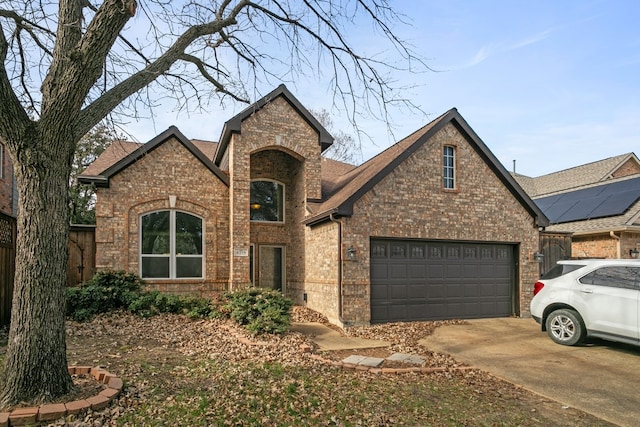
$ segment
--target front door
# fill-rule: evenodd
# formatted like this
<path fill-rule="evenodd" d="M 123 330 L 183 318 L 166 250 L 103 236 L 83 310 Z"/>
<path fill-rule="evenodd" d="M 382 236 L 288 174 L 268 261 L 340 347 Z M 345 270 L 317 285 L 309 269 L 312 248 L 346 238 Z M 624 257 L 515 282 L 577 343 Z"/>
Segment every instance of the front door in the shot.
<path fill-rule="evenodd" d="M 259 287 L 283 291 L 285 278 L 284 271 L 284 246 L 259 245 L 258 270 Z"/>

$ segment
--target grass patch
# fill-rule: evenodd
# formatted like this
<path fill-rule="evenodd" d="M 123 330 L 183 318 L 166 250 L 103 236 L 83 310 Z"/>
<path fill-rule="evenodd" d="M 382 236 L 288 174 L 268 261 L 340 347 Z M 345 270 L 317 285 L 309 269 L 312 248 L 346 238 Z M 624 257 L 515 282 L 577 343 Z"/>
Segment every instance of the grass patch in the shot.
<path fill-rule="evenodd" d="M 171 386 L 162 384 L 145 394 L 142 402 L 136 409 L 118 420 L 120 424 L 137 425 L 171 425 L 260 426 L 266 425 L 289 426 L 382 426 L 415 425 L 452 426 L 466 425 L 483 426 L 499 426 L 568 425 L 565 420 L 545 417 L 536 411 L 532 400 L 519 398 L 523 391 L 516 391 L 508 384 L 493 390 L 483 389 L 481 384 L 458 376 L 378 376 L 331 368 L 321 370 L 287 366 L 277 363 L 232 363 L 210 359 L 196 359 L 173 370 L 181 377 Z M 159 372 L 148 366 L 152 380 L 163 375 Z M 584 421 L 575 420 L 577 425 Z"/>
<path fill-rule="evenodd" d="M 211 426 L 468 426 L 588 426 L 610 425 L 589 415 L 533 394 L 478 371 L 437 374 L 378 375 L 348 370 L 291 357 L 285 352 L 277 359 L 267 359 L 268 355 L 289 343 L 295 343 L 288 334 L 273 339 L 273 347 L 240 345 L 229 337 L 237 333 L 232 322 L 218 320 L 191 320 L 185 316 L 162 316 L 158 318 L 143 318 L 122 314 L 101 317 L 90 323 L 69 323 L 67 345 L 69 363 L 99 365 L 123 379 L 125 386 L 119 399 L 104 411 L 91 414 L 87 424 L 134 426 L 166 425 Z M 188 346 L 198 340 L 208 340 L 209 347 Z"/>

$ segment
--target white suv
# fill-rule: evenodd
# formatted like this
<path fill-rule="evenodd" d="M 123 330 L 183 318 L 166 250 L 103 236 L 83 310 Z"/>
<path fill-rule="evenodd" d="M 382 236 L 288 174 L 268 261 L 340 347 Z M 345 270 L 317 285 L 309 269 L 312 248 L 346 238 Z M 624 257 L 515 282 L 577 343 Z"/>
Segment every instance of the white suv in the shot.
<path fill-rule="evenodd" d="M 587 335 L 636 345 L 640 345 L 639 317 L 640 303 L 640 260 L 582 260 L 560 261 L 534 285 L 534 296 L 530 305 L 531 315 L 542 327 L 554 342 L 565 345 L 574 345 L 583 341 Z"/>

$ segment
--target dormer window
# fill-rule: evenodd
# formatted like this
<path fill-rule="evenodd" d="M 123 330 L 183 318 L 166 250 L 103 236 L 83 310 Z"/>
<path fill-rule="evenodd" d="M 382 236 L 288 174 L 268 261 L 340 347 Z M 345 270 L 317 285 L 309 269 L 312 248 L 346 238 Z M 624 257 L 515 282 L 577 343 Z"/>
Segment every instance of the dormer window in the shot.
<path fill-rule="evenodd" d="M 268 180 L 256 180 L 251 182 L 250 187 L 250 220 L 261 222 L 284 222 L 284 185 L 276 181 Z"/>

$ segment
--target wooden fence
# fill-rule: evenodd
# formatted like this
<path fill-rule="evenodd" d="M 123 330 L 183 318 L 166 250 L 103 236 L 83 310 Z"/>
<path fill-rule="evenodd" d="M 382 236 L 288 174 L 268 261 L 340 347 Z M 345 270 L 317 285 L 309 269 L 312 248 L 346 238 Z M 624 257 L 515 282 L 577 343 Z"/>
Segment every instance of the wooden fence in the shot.
<path fill-rule="evenodd" d="M 67 286 L 76 286 L 90 279 L 95 273 L 95 252 L 96 248 L 95 241 L 95 225 L 71 225 L 69 233 L 69 256 L 67 274 Z"/>
<path fill-rule="evenodd" d="M 544 274 L 554 267 L 557 261 L 572 258 L 571 247 L 572 239 L 570 233 L 559 233 L 541 232 L 539 239 L 539 245 L 540 251 L 543 255 L 543 259 L 540 265 L 540 275 Z"/>
<path fill-rule="evenodd" d="M 10 323 L 15 265 L 16 223 L 16 219 L 0 212 L 0 327 L 6 326 Z M 69 254 L 69 260 L 67 274 L 67 286 L 75 286 L 90 279 L 95 273 L 95 226 L 73 225 L 70 227 L 68 248 Z"/>
<path fill-rule="evenodd" d="M 10 321 L 11 313 L 11 306 L 13 290 L 15 263 L 16 225 L 16 218 L 0 212 L 0 327 L 8 325 Z"/>

